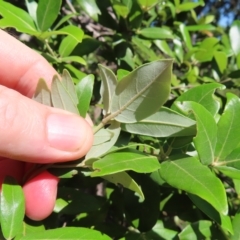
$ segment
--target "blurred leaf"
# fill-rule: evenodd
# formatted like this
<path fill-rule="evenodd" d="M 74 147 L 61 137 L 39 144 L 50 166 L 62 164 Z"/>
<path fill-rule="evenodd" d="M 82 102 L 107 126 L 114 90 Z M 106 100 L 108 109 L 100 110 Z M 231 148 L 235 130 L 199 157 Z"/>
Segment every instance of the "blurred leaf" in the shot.
<path fill-rule="evenodd" d="M 8 27 L 15 28 L 17 31 L 27 33 L 31 35 L 33 34 L 33 35 L 38 33 L 33 20 L 29 14 L 20 8 L 17 7 L 7 2 L 3 1 L 1 1 L 0 8 L 0 15 L 4 18 L 0 19 L 0 28 L 6 28 Z"/>
<path fill-rule="evenodd" d="M 159 60 L 142 66 L 136 69 L 132 72 L 126 76 L 118 83 L 112 100 L 111 111 L 117 121 L 124 123 L 131 123 L 139 121 L 149 116 L 157 111 L 162 106 L 169 96 L 170 90 L 172 60 Z"/>
<path fill-rule="evenodd" d="M 99 64 L 98 66 L 100 71 L 101 84 L 100 93 L 102 98 L 103 104 L 103 114 L 105 115 L 110 113 L 110 107 L 112 100 L 113 95 L 116 88 L 117 82 L 117 80 L 115 74 L 108 68 L 104 66 Z"/>
<path fill-rule="evenodd" d="M 36 24 L 37 22 L 37 18 L 36 14 L 37 8 L 38 5 L 36 1 L 32 0 L 25 0 L 25 3 L 29 14 Z"/>
<path fill-rule="evenodd" d="M 155 27 L 151 27 L 149 28 L 144 28 L 137 31 L 137 35 L 138 34 L 149 39 L 173 39 L 174 37 L 171 31 L 167 29 Z"/>
<path fill-rule="evenodd" d="M 23 227 L 23 222 L 25 211 L 25 207 L 24 196 L 23 192 L 22 187 L 17 184 L 16 180 L 11 177 L 7 176 L 7 178 L 6 176 L 2 185 L 1 196 L 1 227 L 3 235 L 6 239 L 13 239 L 18 233 L 22 231 Z"/>
<path fill-rule="evenodd" d="M 37 85 L 33 98 L 33 100 L 34 100 L 40 103 L 48 106 L 52 106 L 51 101 L 51 93 L 47 85 L 45 80 L 41 78 L 40 78 Z"/>
<path fill-rule="evenodd" d="M 217 142 L 215 151 L 216 161 L 224 161 L 227 156 L 228 155 L 239 145 L 240 139 L 240 130 L 239 126 L 240 112 L 240 101 L 239 99 L 236 95 L 229 93 L 227 95 L 227 103 L 225 106 L 224 112 L 221 117 L 219 121 L 218 120 Z"/>
<path fill-rule="evenodd" d="M 40 35 L 38 36 L 42 39 L 45 39 L 54 35 L 68 35 L 72 37 L 74 39 L 79 42 L 81 42 L 83 37 L 84 33 L 79 27 L 73 25 L 69 25 L 67 26 L 62 28 L 54 31 L 44 32 Z"/>
<path fill-rule="evenodd" d="M 102 14 L 101 13 L 101 12 L 98 7 L 96 3 L 96 0 L 87 0 L 89 1 L 83 0 L 77 0 L 78 3 L 83 9 L 93 20 L 98 21 L 98 15 Z"/>
<path fill-rule="evenodd" d="M 240 181 L 240 170 L 234 167 L 228 166 L 214 166 L 214 168 L 215 168 L 224 174 L 224 175 L 229 177 L 233 179 L 239 179 Z M 236 165 L 238 165 L 239 165 L 240 159 L 236 159 L 237 163 Z M 235 165 L 234 163 L 235 163 L 233 159 L 232 161 L 233 161 L 233 165 Z M 229 162 L 230 164 L 228 165 L 231 165 L 231 162 L 230 160 Z M 226 165 L 228 164 L 226 161 Z"/>
<path fill-rule="evenodd" d="M 66 22 L 71 18 L 77 15 L 77 13 L 73 13 L 66 15 L 60 19 L 60 21 L 54 26 L 53 30 L 57 30 L 60 26 Z"/>
<path fill-rule="evenodd" d="M 37 24 L 40 30 L 41 31 L 43 32 L 49 29 L 57 18 L 58 15 L 61 7 L 62 1 L 63 0 L 39 0 L 37 10 Z"/>
<path fill-rule="evenodd" d="M 67 240 L 71 239 L 82 240 L 91 240 L 95 239 L 102 240 L 111 240 L 111 238 L 106 235 L 103 235 L 101 232 L 91 229 L 79 227 L 63 227 L 65 228 L 60 228 L 48 230 L 41 232 L 29 234 L 21 238 L 20 240 L 31 240 L 33 239 L 38 240 L 55 239 L 53 240 L 60 239 Z"/>
<path fill-rule="evenodd" d="M 192 43 L 190 35 L 187 28 L 186 29 L 185 23 L 184 25 L 183 23 L 179 25 L 179 28 L 183 38 L 185 44 L 190 51 L 192 48 Z"/>
<path fill-rule="evenodd" d="M 193 112 L 194 115 L 196 119 L 197 125 L 197 134 L 195 138 L 194 136 L 194 144 L 197 151 L 200 159 L 201 161 L 204 165 L 208 165 L 214 162 L 214 153 L 217 140 L 217 125 L 212 115 L 201 105 L 195 102 L 189 102 L 187 101 L 182 103 L 177 103 L 178 106 L 182 108 L 183 111 L 188 112 Z"/>
<path fill-rule="evenodd" d="M 211 237 L 212 236 L 211 231 L 212 222 L 207 220 L 202 220 L 195 222 L 188 225 L 178 234 L 180 240 L 192 240 L 207 239 Z"/>
<path fill-rule="evenodd" d="M 78 43 L 79 42 L 75 39 L 71 37 L 73 36 L 66 36 L 61 42 L 59 48 L 59 53 L 61 57 L 65 57 L 69 56 L 74 49 Z"/>
<path fill-rule="evenodd" d="M 199 25 L 195 25 L 187 26 L 187 30 L 190 31 L 213 31 L 217 28 L 216 27 L 210 24 L 201 24 Z"/>
<path fill-rule="evenodd" d="M 173 40 L 174 46 L 174 51 L 176 56 L 180 63 L 184 62 L 183 61 L 183 57 L 184 53 L 182 44 L 180 40 L 176 39 Z"/>
<path fill-rule="evenodd" d="M 115 11 L 119 17 L 120 17 L 126 18 L 127 17 L 129 12 L 129 8 L 124 4 L 120 2 L 116 1 L 118 0 L 113 0 L 113 4 L 112 6 Z"/>
<path fill-rule="evenodd" d="M 120 81 L 121 79 L 129 74 L 129 71 L 122 69 L 118 69 L 117 72 L 117 81 Z"/>
<path fill-rule="evenodd" d="M 190 157 L 186 158 L 180 159 L 173 161 L 166 161 L 162 163 L 159 171 L 163 179 L 169 184 L 174 187 L 196 195 L 210 203 L 214 208 L 222 214 L 226 215 L 228 211 L 228 205 L 225 191 L 224 187 L 222 183 L 211 171 L 207 166 L 202 165 L 198 159 L 194 157 Z"/>
<path fill-rule="evenodd" d="M 239 240 L 240 238 L 240 227 L 239 229 L 240 221 L 240 212 L 238 209 L 238 211 L 234 217 L 232 222 L 233 226 L 233 236 L 231 236 L 230 240 Z"/>
<path fill-rule="evenodd" d="M 163 52 L 169 56 L 173 58 L 174 58 L 174 54 L 172 50 L 170 48 L 168 44 L 165 40 L 154 40 L 154 44 Z"/>
<path fill-rule="evenodd" d="M 110 134 L 112 136 L 110 140 L 101 144 L 94 146 L 93 146 L 87 154 L 85 158 L 85 159 L 96 158 L 104 154 L 112 148 L 116 142 L 119 136 L 121 130 L 120 125 L 121 124 L 116 121 L 113 121 L 110 126 L 106 129 Z"/>
<path fill-rule="evenodd" d="M 226 71 L 228 61 L 227 56 L 225 52 L 215 51 L 214 54 L 214 58 L 218 66 L 220 72 L 223 73 L 224 73 L 225 69 Z"/>
<path fill-rule="evenodd" d="M 111 175 L 102 176 L 102 178 L 117 185 L 121 184 L 122 186 L 135 192 L 138 193 L 141 198 L 144 199 L 144 196 L 142 191 L 140 187 L 134 180 L 134 179 L 129 176 L 130 175 L 125 172 L 118 172 L 120 173 L 109 174 Z"/>
<path fill-rule="evenodd" d="M 162 107 L 159 111 L 140 121 L 135 123 L 126 124 L 122 124 L 121 127 L 124 130 L 131 133 L 155 137 L 169 137 L 188 136 L 192 136 L 196 134 L 196 122 L 168 108 Z"/>
<path fill-rule="evenodd" d="M 132 1 L 132 5 L 131 10 L 129 14 L 129 19 L 130 25 L 133 29 L 135 28 L 139 28 L 141 25 L 143 18 L 143 12 L 137 1 L 133 0 L 135 1 Z"/>
<path fill-rule="evenodd" d="M 86 65 L 86 61 L 81 57 L 77 56 L 69 56 L 65 57 L 61 57 L 60 60 L 59 58 L 60 62 L 74 62 L 78 63 L 82 65 Z"/>
<path fill-rule="evenodd" d="M 229 32 L 229 36 L 231 44 L 232 49 L 235 55 L 238 55 L 240 52 L 240 20 L 235 20 L 231 26 Z"/>
<path fill-rule="evenodd" d="M 224 229 L 233 234 L 233 230 L 231 220 L 232 219 L 228 216 L 224 215 L 220 213 L 211 205 L 207 202 L 201 198 L 197 196 L 192 194 L 188 194 L 189 197 L 198 208 L 202 211 L 211 219 L 217 223 Z"/>
<path fill-rule="evenodd" d="M 66 110 L 79 115 L 74 95 L 76 94 L 75 91 L 73 93 L 70 89 L 70 92 L 63 83 L 63 82 L 59 80 L 59 78 L 55 75 L 53 78 L 52 82 L 51 91 L 51 97 L 52 103 L 54 107 Z"/>
<path fill-rule="evenodd" d="M 152 7 L 158 3 L 158 0 L 137 0 L 142 9 L 147 10 Z"/>
<path fill-rule="evenodd" d="M 202 4 L 199 2 L 185 2 L 181 3 L 181 4 L 177 6 L 177 11 L 179 11 L 179 12 L 192 10 L 192 9 L 197 7 Z"/>
<path fill-rule="evenodd" d="M 93 164 L 93 168 L 94 172 L 90 175 L 93 176 L 102 176 L 116 173 L 128 170 L 132 170 L 136 172 L 145 173 L 152 172 L 160 168 L 160 165 L 157 158 L 156 157 L 147 155 L 139 151 L 134 150 L 130 150 L 126 152 L 122 151 L 117 152 L 108 154 L 99 160 L 94 162 Z"/>
<path fill-rule="evenodd" d="M 90 74 L 91 75 L 88 75 L 79 81 L 77 85 L 76 84 L 76 89 L 78 101 L 78 105 L 77 105 L 79 112 L 82 117 L 86 117 L 86 115 L 89 109 L 90 103 L 92 96 L 94 81 L 94 75 Z"/>
<path fill-rule="evenodd" d="M 214 97 L 214 92 L 217 88 L 222 89 L 226 88 L 222 85 L 218 83 L 207 83 L 209 84 L 205 84 L 192 88 L 185 92 L 176 99 L 176 102 L 191 101 L 197 102 L 203 106 L 214 116 L 217 114 L 220 108 L 220 104 L 218 100 L 217 102 L 215 95 Z M 172 107 L 173 110 L 178 111 L 175 104 Z"/>

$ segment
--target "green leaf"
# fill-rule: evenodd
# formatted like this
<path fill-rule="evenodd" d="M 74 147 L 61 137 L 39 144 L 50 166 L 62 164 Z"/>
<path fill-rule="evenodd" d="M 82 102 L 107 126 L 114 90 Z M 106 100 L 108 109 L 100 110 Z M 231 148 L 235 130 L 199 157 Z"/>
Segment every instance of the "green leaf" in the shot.
<path fill-rule="evenodd" d="M 7 239 L 11 239 L 15 237 L 18 233 L 22 231 L 23 226 L 23 222 L 25 211 L 25 207 L 24 196 L 22 188 L 17 184 L 16 180 L 11 177 L 7 176 L 7 178 L 6 176 L 2 185 L 1 198 L 1 224 L 2 232 L 5 238 Z"/>
<path fill-rule="evenodd" d="M 196 102 L 202 105 L 203 106 L 214 116 L 217 114 L 220 108 L 220 104 L 218 100 L 217 102 L 215 95 L 214 97 L 214 91 L 218 88 L 222 89 L 226 88 L 222 85 L 218 83 L 209 83 L 207 84 L 203 84 L 199 86 L 193 88 L 184 93 L 176 99 L 176 102 L 191 101 Z M 178 110 L 174 104 L 172 107 L 173 110 L 178 111 Z"/>
<path fill-rule="evenodd" d="M 199 220 L 199 221 L 192 223 L 188 225 L 178 234 L 179 238 L 179 240 L 185 240 L 189 239 L 193 240 L 206 239 L 210 239 L 211 235 L 211 230 L 212 222 L 207 220 Z"/>
<path fill-rule="evenodd" d="M 124 123 L 131 123 L 139 121 L 149 116 L 157 111 L 165 102 L 168 98 L 170 91 L 171 76 L 172 64 L 172 60 L 160 60 L 143 65 L 132 72 L 126 76 L 118 83 L 112 100 L 111 111 L 117 121 Z"/>
<path fill-rule="evenodd" d="M 218 123 L 217 142 L 215 151 L 216 161 L 224 161 L 227 156 L 228 155 L 239 145 L 240 139 L 240 130 L 239 126 L 240 112 L 240 101 L 239 99 L 236 95 L 229 93 L 227 95 L 227 102 L 223 113 Z"/>
<path fill-rule="evenodd" d="M 0 21 L 0 28 L 4 28 L 11 27 L 16 29 L 17 31 L 27 33 L 31 35 L 31 34 L 35 35 L 34 34 L 38 33 L 33 20 L 29 14 L 23 10 L 7 2 L 3 1 L 1 1 L 0 8 L 0 14 L 3 18 Z"/>
<path fill-rule="evenodd" d="M 224 175 L 229 177 L 233 179 L 239 179 L 240 181 L 240 170 L 236 168 L 229 166 L 214 166 L 215 168 L 224 174 Z M 236 160 L 238 161 L 238 165 L 240 160 L 240 159 Z"/>
<path fill-rule="evenodd" d="M 77 85 L 76 84 L 76 89 L 78 100 L 78 105 L 77 105 L 79 112 L 82 117 L 86 117 L 86 115 L 89 109 L 90 103 L 92 96 L 94 81 L 94 75 L 90 74 L 91 75 L 88 75 L 79 81 Z"/>
<path fill-rule="evenodd" d="M 63 83 L 63 82 L 59 80 L 59 78 L 55 75 L 53 78 L 52 82 L 51 91 L 51 97 L 52 103 L 54 107 L 62 109 L 75 113 L 75 114 L 79 114 L 78 111 L 74 96 L 75 94 L 75 92 L 70 92 Z"/>
<path fill-rule="evenodd" d="M 199 2 L 185 2 L 177 6 L 177 11 L 179 11 L 179 12 L 192 10 L 192 9 L 197 7 L 202 4 Z"/>
<path fill-rule="evenodd" d="M 227 55 L 225 52 L 221 51 L 215 51 L 214 56 L 214 58 L 218 66 L 220 72 L 222 73 L 226 70 L 228 62 Z"/>
<path fill-rule="evenodd" d="M 79 42 L 82 42 L 83 37 L 84 33 L 79 27 L 73 25 L 69 25 L 67 26 L 62 28 L 54 31 L 48 31 L 41 33 L 38 37 L 42 39 L 45 39 L 50 37 L 54 35 L 68 35 L 72 37 L 74 39 Z"/>
<path fill-rule="evenodd" d="M 38 102 L 48 106 L 52 106 L 51 101 L 51 93 L 47 85 L 45 80 L 41 78 L 40 78 L 37 85 L 33 98 L 33 100 L 37 101 Z"/>
<path fill-rule="evenodd" d="M 147 10 L 155 5 L 160 1 L 157 0 L 137 0 L 142 9 L 143 9 Z"/>
<path fill-rule="evenodd" d="M 108 154 L 99 160 L 94 162 L 93 164 L 93 168 L 94 172 L 90 175 L 93 176 L 102 176 L 116 173 L 128 170 L 132 170 L 136 172 L 143 173 L 147 173 L 152 172 L 160 168 L 160 165 L 157 158 L 153 156 L 150 156 L 139 151 L 135 150 L 131 150 L 127 151 L 121 151 L 113 153 Z"/>
<path fill-rule="evenodd" d="M 194 139 L 194 144 L 198 153 L 200 159 L 203 164 L 208 165 L 214 162 L 214 153 L 217 140 L 217 125 L 213 117 L 203 106 L 198 103 L 194 102 L 183 102 L 182 104 L 178 102 L 177 105 L 183 109 L 183 111 L 188 112 L 193 112 L 194 115 L 196 119 L 197 125 L 197 134 L 195 138 Z"/>
<path fill-rule="evenodd" d="M 95 158 L 99 157 L 104 154 L 112 148 L 118 139 L 121 130 L 120 125 L 120 123 L 116 122 L 118 121 L 113 121 L 110 126 L 106 129 L 109 133 L 111 135 L 111 139 L 110 140 L 92 147 L 88 153 L 87 154 L 85 158 L 86 160 L 91 158 Z"/>
<path fill-rule="evenodd" d="M 89 1 L 83 0 L 77 0 L 78 3 L 83 9 L 93 20 L 98 21 L 98 15 L 102 14 L 101 13 L 101 12 L 98 7 L 96 3 L 96 0 L 87 0 Z"/>
<path fill-rule="evenodd" d="M 68 14 L 61 18 L 61 20 L 54 26 L 53 30 L 54 30 L 58 29 L 61 25 L 68 21 L 69 19 L 78 15 L 78 13 L 70 13 L 72 14 Z"/>
<path fill-rule="evenodd" d="M 188 50 L 191 50 L 192 48 L 192 43 L 190 35 L 187 28 L 186 29 L 185 23 L 184 25 L 183 23 L 179 25 L 179 28 L 181 33 L 186 46 L 187 46 Z"/>
<path fill-rule="evenodd" d="M 201 198 L 195 195 L 189 194 L 188 195 L 189 197 L 196 206 L 198 208 L 202 211 L 211 219 L 217 223 L 224 229 L 228 231 L 232 234 L 233 232 L 232 224 L 231 222 L 231 218 L 228 216 L 224 215 L 220 213 L 207 202 Z"/>
<path fill-rule="evenodd" d="M 119 17 L 127 18 L 127 17 L 129 13 L 129 8 L 124 4 L 115 0 L 113 0 L 113 8 L 118 16 Z"/>
<path fill-rule="evenodd" d="M 38 5 L 36 1 L 32 0 L 25 0 L 25 3 L 27 7 L 28 12 L 31 17 L 34 21 L 35 23 L 37 22 L 36 19 L 37 19 L 36 15 L 37 7 Z"/>
<path fill-rule="evenodd" d="M 240 212 L 238 209 L 238 211 L 234 217 L 232 222 L 233 226 L 233 236 L 231 236 L 230 240 L 239 240 L 240 238 L 240 227 L 239 229 L 240 221 Z"/>
<path fill-rule="evenodd" d="M 20 240 L 30 240 L 34 239 L 37 240 L 41 240 L 54 239 L 52 240 L 60 239 L 67 240 L 71 239 L 82 240 L 91 240 L 95 239 L 102 240 L 111 240 L 111 238 L 106 235 L 103 235 L 101 232 L 91 229 L 79 227 L 66 227 L 62 228 L 54 229 L 43 231 L 45 232 L 40 232 L 29 234 L 21 238 Z"/>
<path fill-rule="evenodd" d="M 104 143 L 108 141 L 110 141 L 113 136 L 111 132 L 106 129 L 103 128 L 101 129 L 96 133 L 94 135 L 94 139 L 93 146 L 94 146 Z"/>
<path fill-rule="evenodd" d="M 136 123 L 124 124 L 121 125 L 121 128 L 126 131 L 131 133 L 149 136 L 156 137 L 166 137 L 191 136 L 195 135 L 196 131 L 196 122 L 168 108 L 162 107 L 159 111 L 140 121 Z"/>
<path fill-rule="evenodd" d="M 152 27 L 148 28 L 144 28 L 137 31 L 137 35 L 138 34 L 146 38 L 151 39 L 174 39 L 174 37 L 171 31 L 167 29 L 156 27 Z"/>
<path fill-rule="evenodd" d="M 72 36 L 66 36 L 61 42 L 59 48 L 59 53 L 61 57 L 66 57 L 70 55 L 76 46 L 77 46 L 78 42 L 76 39 L 72 38 Z"/>
<path fill-rule="evenodd" d="M 109 174 L 111 175 L 102 176 L 102 178 L 117 185 L 120 184 L 124 187 L 133 191 L 139 194 L 139 195 L 143 200 L 144 198 L 144 196 L 142 191 L 139 185 L 135 182 L 133 178 L 132 178 L 125 172 L 118 172 L 120 173 Z"/>
<path fill-rule="evenodd" d="M 173 58 L 174 58 L 174 54 L 172 50 L 170 48 L 167 42 L 168 41 L 162 40 L 154 40 L 154 44 L 164 53 Z"/>
<path fill-rule="evenodd" d="M 238 55 L 240 52 L 240 20 L 235 20 L 231 26 L 229 32 L 229 36 L 232 49 L 235 55 Z"/>
<path fill-rule="evenodd" d="M 65 62 L 69 63 L 70 62 L 74 62 L 84 65 L 86 65 L 86 61 L 81 57 L 77 56 L 70 56 L 66 57 L 62 57 L 57 60 L 60 60 L 60 62 Z"/>
<path fill-rule="evenodd" d="M 214 208 L 222 214 L 226 215 L 228 211 L 228 205 L 225 190 L 223 185 L 219 179 L 215 176 L 207 166 L 202 165 L 198 159 L 194 157 L 190 157 L 172 161 L 167 161 L 161 164 L 161 167 L 159 171 L 163 179 L 169 184 L 174 187 L 196 195 L 210 203 Z"/>
<path fill-rule="evenodd" d="M 39 0 L 38 6 L 37 9 L 37 22 L 39 29 L 43 32 L 49 29 L 52 25 L 56 19 L 59 13 L 61 7 L 62 1 L 63 0 Z"/>
<path fill-rule="evenodd" d="M 110 106 L 115 89 L 116 89 L 117 81 L 115 74 L 108 68 L 104 66 L 99 64 L 98 66 L 100 71 L 100 77 L 102 81 L 101 85 L 100 92 L 102 98 L 103 104 L 103 114 L 105 115 L 110 113 Z"/>
<path fill-rule="evenodd" d="M 212 31 L 216 30 L 216 27 L 210 24 L 200 24 L 198 25 L 193 25 L 187 26 L 187 30 L 190 31 Z"/>

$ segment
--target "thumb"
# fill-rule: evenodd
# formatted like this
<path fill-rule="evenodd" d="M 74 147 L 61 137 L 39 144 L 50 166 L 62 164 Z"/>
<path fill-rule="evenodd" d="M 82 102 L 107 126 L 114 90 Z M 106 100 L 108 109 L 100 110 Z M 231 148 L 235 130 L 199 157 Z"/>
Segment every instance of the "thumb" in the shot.
<path fill-rule="evenodd" d="M 23 161 L 43 163 L 49 163 L 73 160 L 77 159 L 85 155 L 92 145 L 93 139 L 92 129 L 85 119 L 73 114 L 60 109 L 48 107 L 38 103 L 26 97 L 15 91 L 0 85 L 0 130 L 1 134 L 0 139 L 0 156 Z"/>

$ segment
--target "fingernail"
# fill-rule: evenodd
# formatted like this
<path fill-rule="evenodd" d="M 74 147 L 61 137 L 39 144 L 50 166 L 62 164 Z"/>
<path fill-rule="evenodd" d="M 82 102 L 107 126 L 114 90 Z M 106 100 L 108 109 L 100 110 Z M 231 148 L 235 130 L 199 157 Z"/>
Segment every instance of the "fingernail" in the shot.
<path fill-rule="evenodd" d="M 82 136 L 86 136 L 84 134 L 84 128 L 85 124 L 81 118 L 73 115 L 55 114 L 50 114 L 47 119 L 47 133 L 48 139 L 50 146 L 60 150 L 67 151 L 75 151 L 79 149 L 83 143 L 83 141 Z"/>

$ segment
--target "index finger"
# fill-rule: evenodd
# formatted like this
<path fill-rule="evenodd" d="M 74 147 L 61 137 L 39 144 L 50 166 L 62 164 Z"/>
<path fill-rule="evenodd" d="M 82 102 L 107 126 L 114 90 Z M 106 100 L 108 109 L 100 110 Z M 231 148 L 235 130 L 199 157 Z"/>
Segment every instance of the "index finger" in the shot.
<path fill-rule="evenodd" d="M 0 50 L 1 54 L 0 63 L 0 84 L 12 89 L 16 90 L 22 94 L 31 97 L 35 90 L 38 81 L 41 77 L 45 79 L 50 84 L 52 77 L 57 72 L 50 65 L 41 55 L 29 48 L 25 45 L 7 33 L 0 29 Z"/>

